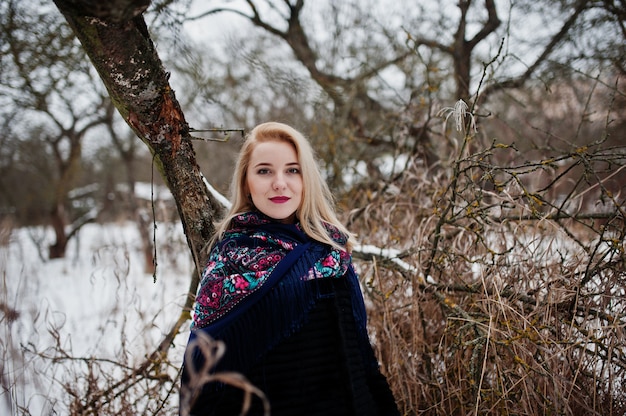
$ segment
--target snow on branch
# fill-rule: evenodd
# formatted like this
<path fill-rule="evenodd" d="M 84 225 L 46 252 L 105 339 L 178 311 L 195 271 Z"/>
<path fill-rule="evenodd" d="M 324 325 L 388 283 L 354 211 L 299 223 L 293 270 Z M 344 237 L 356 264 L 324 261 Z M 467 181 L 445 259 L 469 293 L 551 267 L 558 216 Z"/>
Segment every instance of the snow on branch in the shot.
<path fill-rule="evenodd" d="M 413 274 L 417 274 L 419 281 L 431 284 L 437 284 L 431 276 L 424 278 L 423 274 L 415 267 L 401 259 L 403 256 L 403 252 L 397 249 L 391 248 L 382 248 L 374 245 L 364 244 L 357 244 L 353 249 L 353 255 L 366 260 L 374 258 L 389 262 L 400 270 L 401 272 Z"/>

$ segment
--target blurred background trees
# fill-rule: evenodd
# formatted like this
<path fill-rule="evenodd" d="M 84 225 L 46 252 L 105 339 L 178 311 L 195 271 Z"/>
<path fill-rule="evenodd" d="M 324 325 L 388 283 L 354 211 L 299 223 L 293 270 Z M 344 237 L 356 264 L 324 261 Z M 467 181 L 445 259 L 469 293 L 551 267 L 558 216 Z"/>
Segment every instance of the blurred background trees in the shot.
<path fill-rule="evenodd" d="M 620 0 L 483 0 L 402 2 L 273 0 L 221 1 L 162 0 L 153 2 L 143 15 L 193 136 L 222 140 L 221 133 L 193 132 L 221 127 L 246 129 L 269 119 L 290 123 L 310 136 L 345 219 L 363 243 L 396 250 L 393 262 L 386 253 L 357 250 L 381 360 L 405 414 L 517 413 L 623 414 L 625 318 L 624 290 L 625 92 L 626 4 Z M 142 232 L 148 273 L 152 270 L 150 231 L 154 202 L 142 198 L 137 184 L 163 185 L 152 169 L 152 156 L 114 110 L 102 84 L 67 25 L 51 2 L 7 0 L 0 5 L 0 115 L 0 215 L 18 226 L 44 224 L 55 229 L 56 241 L 47 256 L 63 256 L 65 244 L 86 221 L 131 219 Z M 193 141 L 198 163 L 212 185 L 225 194 L 241 137 L 232 134 L 228 141 Z M 461 98 L 469 108 L 450 113 Z"/>
<path fill-rule="evenodd" d="M 49 256 L 53 258 L 63 256 L 68 239 L 83 222 L 93 219 L 93 214 L 83 207 L 71 210 L 72 198 L 71 192 L 84 184 L 80 182 L 83 165 L 83 136 L 100 123 L 99 108 L 103 99 L 96 94 L 90 68 L 67 25 L 54 14 L 51 5 L 37 13 L 16 7 L 12 1 L 3 4 L 2 22 L 3 28 L 2 83 L 3 117 L 5 124 L 3 135 L 11 150 L 3 154 L 3 163 L 11 165 L 2 181 L 6 200 L 4 209 L 14 213 L 22 223 L 48 222 L 56 232 L 56 242 L 50 247 Z"/>

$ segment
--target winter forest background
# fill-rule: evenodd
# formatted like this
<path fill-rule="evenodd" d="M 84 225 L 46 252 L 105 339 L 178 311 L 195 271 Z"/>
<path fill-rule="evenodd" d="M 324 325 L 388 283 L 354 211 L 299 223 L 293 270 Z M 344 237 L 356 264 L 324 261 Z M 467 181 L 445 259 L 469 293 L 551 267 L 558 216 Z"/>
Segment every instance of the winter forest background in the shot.
<path fill-rule="evenodd" d="M 213 222 L 219 217 L 242 135 L 259 122 L 274 120 L 289 123 L 307 134 L 313 143 L 344 221 L 362 243 L 353 252 L 367 302 L 372 340 L 402 412 L 407 415 L 515 414 L 626 415 L 626 272 L 625 268 L 626 114 L 626 3 L 622 0 L 460 0 L 399 2 L 367 0 L 323 1 L 301 0 L 117 0 L 111 3 L 82 0 L 1 0 L 0 5 L 0 207 L 0 414 L 23 415 L 176 415 L 179 371 L 188 332 L 190 311 Z"/>

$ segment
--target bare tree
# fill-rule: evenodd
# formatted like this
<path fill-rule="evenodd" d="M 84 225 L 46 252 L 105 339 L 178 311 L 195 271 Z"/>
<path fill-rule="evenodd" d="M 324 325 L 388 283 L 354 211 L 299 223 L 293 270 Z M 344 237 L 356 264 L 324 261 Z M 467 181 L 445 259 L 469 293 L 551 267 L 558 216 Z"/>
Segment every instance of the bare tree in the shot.
<path fill-rule="evenodd" d="M 437 161 L 435 156 L 424 143 L 428 141 L 427 127 L 419 124 L 425 120 L 411 120 L 411 139 L 407 139 L 408 145 L 399 143 L 393 138 L 402 123 L 400 112 L 407 106 L 413 91 L 422 88 L 411 85 L 406 86 L 409 91 L 390 95 L 378 94 L 386 84 L 382 72 L 391 70 L 411 80 L 413 76 L 403 72 L 414 72 L 408 62 L 412 62 L 415 54 L 403 43 L 401 34 L 384 27 L 370 7 L 377 2 L 352 2 L 328 5 L 316 22 L 303 0 L 278 2 L 253 1 L 241 2 L 240 7 L 210 7 L 189 20 L 197 20 L 221 13 L 230 13 L 242 16 L 257 28 L 256 43 L 244 38 L 237 49 L 245 51 L 244 59 L 256 68 L 262 68 L 267 79 L 273 79 L 273 86 L 280 80 L 285 80 L 283 90 L 306 92 L 312 80 L 318 87 L 309 93 L 309 104 L 298 112 L 304 114 L 313 112 L 318 116 L 302 122 L 314 142 L 322 149 L 320 156 L 325 162 L 328 178 L 333 188 L 341 189 L 344 184 L 342 176 L 351 160 L 363 160 L 376 170 L 371 161 L 382 153 L 392 153 L 397 147 L 404 146 L 403 151 L 419 152 L 430 163 Z M 323 39 L 316 38 L 314 24 L 321 30 L 325 31 Z M 288 49 L 281 54 L 282 48 L 275 46 L 275 39 L 279 39 Z M 280 99 L 289 95 L 282 93 Z"/>
<path fill-rule="evenodd" d="M 88 132 L 103 122 L 103 101 L 95 94 L 82 94 L 91 83 L 92 71 L 85 63 L 83 51 L 76 47 L 73 35 L 62 21 L 51 14 L 33 14 L 30 10 L 17 2 L 11 1 L 5 4 L 6 12 L 2 19 L 3 31 L 7 47 L 1 55 L 5 65 L 2 93 L 4 99 L 9 101 L 4 110 L 11 121 L 4 133 L 19 144 L 35 138 L 43 149 L 32 149 L 22 157 L 34 163 L 27 170 L 40 166 L 41 189 L 48 188 L 50 197 L 37 202 L 47 210 L 48 220 L 55 232 L 56 240 L 49 248 L 49 258 L 64 257 L 68 240 L 86 223 L 95 219 L 95 212 L 72 210 L 70 192 L 79 182 L 80 176 L 83 139 Z M 52 161 L 52 170 L 47 170 L 47 157 Z M 35 154 L 43 155 L 38 161 L 33 158 Z M 38 31 L 38 39 L 34 33 Z M 10 156 L 16 158 L 19 154 Z"/>
<path fill-rule="evenodd" d="M 445 138 L 432 131 L 431 122 L 441 102 L 462 99 L 468 102 L 481 89 L 481 105 L 496 91 L 521 89 L 537 79 L 567 75 L 573 63 L 586 61 L 592 69 L 592 62 L 609 61 L 620 67 L 619 52 L 624 45 L 623 14 L 613 2 L 586 0 L 565 0 L 556 2 L 473 0 L 422 3 L 401 7 L 402 15 L 396 16 L 392 27 L 381 19 L 391 4 L 380 14 L 380 2 L 344 2 L 340 5 L 292 0 L 279 2 L 260 0 L 241 1 L 209 5 L 190 20 L 205 19 L 212 15 L 228 13 L 242 17 L 289 49 L 283 56 L 280 65 L 290 65 L 294 58 L 331 101 L 333 116 L 331 126 L 324 128 L 318 117 L 312 122 L 311 135 L 319 141 L 332 180 L 338 187 L 342 180 L 334 178 L 348 162 L 341 156 L 348 154 L 374 167 L 373 161 L 382 152 L 419 154 L 431 166 L 448 154 L 449 146 L 441 148 Z M 389 99 L 391 87 L 385 84 L 386 95 L 379 92 L 379 85 L 392 79 L 386 72 L 406 81 L 392 93 L 395 99 Z M 264 59 L 258 51 L 255 65 L 273 67 L 274 55 Z M 553 29 L 534 33 L 526 22 Z M 238 49 L 250 49 L 251 40 L 245 37 Z M 587 53 L 594 45 L 602 45 L 592 56 Z M 282 78 L 275 65 L 271 77 Z M 319 105 L 314 111 L 321 115 L 324 107 Z M 490 68 L 489 74 L 482 71 L 486 65 Z M 605 36 L 616 32 L 617 37 Z"/>
<path fill-rule="evenodd" d="M 207 256 L 203 249 L 213 232 L 213 218 L 220 210 L 220 206 L 208 191 L 198 167 L 190 138 L 188 125 L 168 81 L 169 76 L 164 69 L 152 42 L 142 15 L 150 1 L 140 0 L 122 1 L 110 4 L 97 4 L 86 1 L 71 1 L 59 0 L 54 2 L 64 15 L 94 65 L 120 114 L 154 155 L 155 163 L 174 197 L 192 254 L 199 269 Z"/>

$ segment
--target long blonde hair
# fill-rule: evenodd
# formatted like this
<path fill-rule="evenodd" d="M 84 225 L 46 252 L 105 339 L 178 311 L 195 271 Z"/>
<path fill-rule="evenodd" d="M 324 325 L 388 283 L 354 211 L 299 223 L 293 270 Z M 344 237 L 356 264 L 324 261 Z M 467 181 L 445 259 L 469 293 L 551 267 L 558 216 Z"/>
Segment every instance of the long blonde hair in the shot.
<path fill-rule="evenodd" d="M 334 210 L 334 200 L 327 184 L 323 179 L 312 148 L 309 142 L 302 133 L 285 124 L 276 122 L 267 122 L 257 126 L 248 134 L 240 151 L 230 189 L 232 205 L 225 217 L 217 224 L 215 236 L 209 245 L 211 247 L 219 240 L 230 227 L 232 219 L 236 216 L 255 209 L 249 197 L 247 182 L 247 173 L 252 153 L 258 143 L 273 141 L 287 142 L 293 145 L 296 151 L 303 181 L 303 187 L 302 200 L 296 214 L 304 232 L 313 239 L 338 248 L 350 251 L 354 241 L 353 236 L 338 219 Z M 325 223 L 335 227 L 349 239 L 346 246 L 342 247 L 330 238 Z"/>

